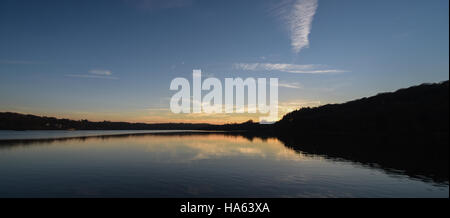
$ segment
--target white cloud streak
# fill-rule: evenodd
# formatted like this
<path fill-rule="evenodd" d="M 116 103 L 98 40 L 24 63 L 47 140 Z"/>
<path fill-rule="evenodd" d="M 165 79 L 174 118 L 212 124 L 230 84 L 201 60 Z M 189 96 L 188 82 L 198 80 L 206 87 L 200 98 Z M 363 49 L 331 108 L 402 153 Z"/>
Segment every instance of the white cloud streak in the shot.
<path fill-rule="evenodd" d="M 108 76 L 112 75 L 112 72 L 108 70 L 90 70 L 89 72 L 90 74 L 99 75 Z"/>
<path fill-rule="evenodd" d="M 82 78 L 101 79 L 106 79 L 115 80 L 119 78 L 117 77 L 112 76 L 112 72 L 108 70 L 91 70 L 90 69 L 89 74 L 68 74 L 65 76 L 71 77 Z"/>
<path fill-rule="evenodd" d="M 312 25 L 313 19 L 318 7 L 318 0 L 286 0 L 278 10 L 278 14 L 282 17 L 281 18 L 287 22 L 289 33 L 290 31 L 291 44 L 292 48 L 295 53 L 299 53 L 303 48 L 309 47 L 309 36 L 311 32 Z"/>
<path fill-rule="evenodd" d="M 323 65 L 310 64 L 304 65 L 293 64 L 277 63 L 238 63 L 233 65 L 235 69 L 250 71 L 276 71 L 292 73 L 299 74 L 323 74 L 338 73 L 347 72 L 347 71 L 335 69 L 328 69 L 327 66 Z"/>
<path fill-rule="evenodd" d="M 279 82 L 278 85 L 278 87 L 281 87 L 295 89 L 301 89 L 302 87 L 299 83 L 293 82 L 295 83 L 283 82 Z"/>

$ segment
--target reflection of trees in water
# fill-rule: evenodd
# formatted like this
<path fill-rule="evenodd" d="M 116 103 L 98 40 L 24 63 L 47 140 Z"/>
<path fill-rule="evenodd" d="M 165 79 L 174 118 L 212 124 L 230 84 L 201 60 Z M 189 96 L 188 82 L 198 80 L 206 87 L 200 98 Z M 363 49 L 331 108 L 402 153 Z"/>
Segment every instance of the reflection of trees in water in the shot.
<path fill-rule="evenodd" d="M 50 144 L 58 142 L 75 141 L 83 142 L 89 139 L 99 139 L 122 138 L 127 138 L 139 136 L 146 136 L 150 135 L 155 136 L 190 136 L 194 135 L 197 136 L 206 135 L 210 135 L 214 134 L 229 137 L 236 138 L 241 137 L 245 138 L 250 141 L 252 141 L 256 138 L 266 142 L 270 138 L 277 138 L 273 136 L 260 136 L 256 134 L 247 133 L 243 132 L 235 132 L 213 131 L 187 131 L 185 132 L 168 132 L 146 133 L 129 133 L 109 135 L 93 136 L 79 136 L 71 137 L 53 138 L 31 139 L 18 139 L 4 140 L 0 140 L 0 149 L 4 149 L 13 147 L 18 146 L 37 145 L 42 144 Z"/>
<path fill-rule="evenodd" d="M 400 172 L 414 178 L 420 179 L 426 181 L 433 181 L 439 183 L 448 185 L 449 178 L 448 173 L 448 135 L 398 135 L 394 136 L 390 135 L 344 135 L 334 134 L 322 135 L 316 134 L 305 137 L 279 137 L 280 141 L 286 146 L 300 152 L 315 155 L 322 155 L 330 159 L 348 160 L 354 162 L 360 163 L 366 166 L 380 168 L 388 172 L 396 174 Z"/>
<path fill-rule="evenodd" d="M 299 137 L 272 136 L 246 132 L 225 132 L 197 131 L 195 132 L 175 132 L 153 133 L 142 133 L 117 135 L 92 136 L 67 138 L 45 139 L 15 140 L 6 140 L 0 141 L 0 149 L 12 149 L 25 146 L 45 145 L 72 141 L 84 143 L 87 140 L 94 139 L 99 140 L 105 140 L 113 138 L 127 138 L 152 135 L 156 137 L 171 136 L 177 137 L 188 136 L 206 136 L 217 135 L 234 138 L 244 138 L 250 141 L 257 139 L 264 141 L 271 139 L 278 139 L 288 148 L 304 155 L 319 156 L 329 159 L 343 161 L 349 161 L 369 167 L 383 170 L 390 174 L 404 174 L 416 179 L 418 179 L 428 182 L 432 181 L 440 184 L 447 185 L 449 180 L 448 173 L 448 135 L 415 135 L 417 136 L 405 135 L 390 136 L 382 135 L 345 135 L 317 134 Z"/>

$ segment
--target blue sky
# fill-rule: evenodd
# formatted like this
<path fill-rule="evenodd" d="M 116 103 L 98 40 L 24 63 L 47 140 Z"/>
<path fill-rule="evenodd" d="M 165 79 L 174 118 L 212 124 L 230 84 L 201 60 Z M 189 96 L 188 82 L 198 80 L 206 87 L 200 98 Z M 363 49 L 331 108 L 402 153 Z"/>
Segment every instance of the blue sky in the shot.
<path fill-rule="evenodd" d="M 204 116 L 200 118 L 192 115 L 175 115 L 168 111 L 170 97 L 175 93 L 169 90 L 170 81 L 176 77 L 192 78 L 192 69 L 202 69 L 204 75 L 216 77 L 220 79 L 227 77 L 277 77 L 280 81 L 279 97 L 282 116 L 286 111 L 303 106 L 315 106 L 330 103 L 337 103 L 423 83 L 449 80 L 449 0 L 379 0 L 375 1 L 347 0 L 244 0 L 95 0 L 40 0 L 0 0 L 0 111 L 12 111 L 78 119 L 137 121 L 144 122 L 207 121 L 244 121 L 250 117 L 245 114 Z"/>

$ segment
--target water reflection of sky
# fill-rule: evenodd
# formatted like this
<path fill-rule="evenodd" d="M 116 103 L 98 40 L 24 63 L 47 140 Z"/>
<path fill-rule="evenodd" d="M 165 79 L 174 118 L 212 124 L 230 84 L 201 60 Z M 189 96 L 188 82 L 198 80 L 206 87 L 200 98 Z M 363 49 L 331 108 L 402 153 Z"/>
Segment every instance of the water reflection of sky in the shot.
<path fill-rule="evenodd" d="M 0 196 L 95 196 L 172 197 L 390 197 L 448 197 L 448 186 L 438 186 L 421 181 L 415 180 L 401 174 L 391 175 L 381 170 L 352 163 L 327 159 L 318 156 L 306 155 L 286 147 L 278 139 L 272 138 L 266 139 L 254 138 L 250 140 L 241 136 L 234 136 L 219 134 L 207 134 L 205 135 L 150 135 L 59 140 L 25 145 L 12 146 L 7 149 L 0 149 L 0 178 L 7 178 L 0 181 Z"/>

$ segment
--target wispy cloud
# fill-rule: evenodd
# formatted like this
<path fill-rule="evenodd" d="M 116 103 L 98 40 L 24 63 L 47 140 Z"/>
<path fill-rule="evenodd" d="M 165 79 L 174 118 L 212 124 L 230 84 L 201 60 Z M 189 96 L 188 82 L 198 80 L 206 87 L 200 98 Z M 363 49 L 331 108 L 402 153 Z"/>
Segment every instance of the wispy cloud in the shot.
<path fill-rule="evenodd" d="M 304 48 L 309 47 L 309 36 L 311 32 L 312 24 L 314 16 L 318 7 L 318 0 L 284 0 L 280 6 L 277 10 L 277 14 L 287 23 L 289 32 L 290 32 L 291 44 L 294 52 L 298 53 Z"/>
<path fill-rule="evenodd" d="M 108 70 L 91 70 L 88 72 L 95 75 L 99 75 L 108 76 L 112 75 L 112 72 Z"/>
<path fill-rule="evenodd" d="M 238 122 L 238 123 L 246 121 L 250 119 L 257 121 L 261 115 L 264 115 L 265 113 L 201 113 L 176 114 L 172 113 L 169 107 L 154 106 L 154 107 L 145 108 L 141 111 L 145 111 L 145 117 L 136 120 L 140 122 L 144 121 L 149 123 L 168 122 L 177 122 L 200 123 L 215 123 L 219 124 L 226 123 Z M 321 101 L 316 100 L 298 99 L 294 99 L 287 101 L 280 101 L 278 105 L 279 119 L 287 113 L 305 107 L 316 107 L 322 105 Z M 251 108 L 257 108 L 257 105 L 245 105 L 245 111 Z M 193 104 L 201 104 L 200 102 L 196 102 L 192 101 Z M 233 108 L 236 109 L 236 105 L 232 105 Z M 226 105 L 220 105 L 221 107 Z"/>
<path fill-rule="evenodd" d="M 282 81 L 278 83 L 278 87 L 281 87 L 295 89 L 301 89 L 302 87 L 299 83 L 295 82 L 290 83 L 288 82 L 284 82 Z"/>
<path fill-rule="evenodd" d="M 308 107 L 316 107 L 321 105 L 322 104 L 321 101 L 313 100 L 295 100 L 291 101 L 279 102 L 278 109 L 279 112 L 281 116 L 288 113 L 301 108 Z"/>
<path fill-rule="evenodd" d="M 90 70 L 88 74 L 66 74 L 66 76 L 71 77 L 82 78 L 101 79 L 107 79 L 114 80 L 118 79 L 118 77 L 112 76 L 112 72 L 108 70 Z"/>
<path fill-rule="evenodd" d="M 338 73 L 347 72 L 347 71 L 335 69 L 331 69 L 324 65 L 309 64 L 305 65 L 294 64 L 276 63 L 238 63 L 233 65 L 235 69 L 251 71 L 276 71 L 292 73 L 301 74 L 321 74 Z"/>

